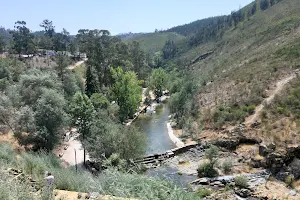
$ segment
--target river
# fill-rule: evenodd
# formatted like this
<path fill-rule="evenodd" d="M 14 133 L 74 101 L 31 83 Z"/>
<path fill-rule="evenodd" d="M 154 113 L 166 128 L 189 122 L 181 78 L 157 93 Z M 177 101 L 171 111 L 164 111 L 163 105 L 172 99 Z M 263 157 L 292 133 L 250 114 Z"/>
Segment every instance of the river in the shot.
<path fill-rule="evenodd" d="M 171 140 L 168 135 L 167 122 L 169 118 L 170 112 L 169 108 L 167 104 L 161 104 L 157 106 L 156 110 L 153 114 L 147 113 L 142 115 L 141 114 L 139 118 L 135 123 L 135 125 L 139 127 L 146 133 L 147 141 L 147 148 L 146 153 L 147 155 L 151 154 L 167 152 L 165 151 L 175 148 L 176 146 Z"/>
<path fill-rule="evenodd" d="M 161 104 L 156 108 L 156 112 L 152 114 L 149 113 L 141 115 L 138 119 L 134 124 L 142 129 L 145 133 L 147 137 L 147 146 L 146 155 L 158 153 L 162 153 L 173 148 L 176 148 L 176 146 L 171 140 L 168 135 L 167 122 L 169 118 L 170 112 L 169 108 L 167 104 Z M 153 177 L 158 177 L 169 180 L 179 186 L 183 187 L 187 187 L 189 182 L 193 181 L 196 177 L 184 174 L 178 173 L 178 170 L 167 166 L 162 166 L 155 169 L 151 169 L 147 170 L 146 175 Z"/>

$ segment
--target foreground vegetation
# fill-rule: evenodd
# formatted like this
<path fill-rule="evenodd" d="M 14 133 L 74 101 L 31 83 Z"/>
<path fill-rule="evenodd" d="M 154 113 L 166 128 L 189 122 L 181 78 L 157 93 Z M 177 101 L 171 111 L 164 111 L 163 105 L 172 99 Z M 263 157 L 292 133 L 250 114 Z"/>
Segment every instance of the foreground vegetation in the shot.
<path fill-rule="evenodd" d="M 101 194 L 113 195 L 119 197 L 128 197 L 142 199 L 184 199 L 188 200 L 201 199 L 197 194 L 187 192 L 171 183 L 167 180 L 161 180 L 157 178 L 150 178 L 140 174 L 132 173 L 131 174 L 119 172 L 112 168 L 97 176 L 94 176 L 87 172 L 78 170 L 78 172 L 72 168 L 62 168 L 59 160 L 54 155 L 43 152 L 37 153 L 21 153 L 17 159 L 16 155 L 10 146 L 5 144 L 0 144 L 0 182 L 4 183 L 6 184 L 0 184 L 0 198 L 5 200 L 8 199 L 34 199 L 35 194 L 30 194 L 30 189 L 28 184 L 20 182 L 8 176 L 4 170 L 8 168 L 15 168 L 20 169 L 28 175 L 32 176 L 41 186 L 44 184 L 43 178 L 45 171 L 51 171 L 55 178 L 55 188 L 57 189 L 81 192 L 98 192 Z"/>

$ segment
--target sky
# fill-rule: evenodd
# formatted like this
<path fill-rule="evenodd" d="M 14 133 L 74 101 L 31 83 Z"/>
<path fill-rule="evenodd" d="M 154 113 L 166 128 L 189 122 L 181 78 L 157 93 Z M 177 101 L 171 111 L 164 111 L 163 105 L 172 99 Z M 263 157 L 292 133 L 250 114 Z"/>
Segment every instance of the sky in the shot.
<path fill-rule="evenodd" d="M 33 31 L 43 30 L 39 25 L 44 19 L 52 20 L 57 32 L 61 32 L 64 27 L 72 34 L 77 34 L 78 29 L 105 29 L 110 31 L 114 35 L 121 33 L 126 33 L 131 32 L 135 33 L 142 32 L 152 32 L 156 29 L 163 30 L 179 25 L 185 24 L 196 20 L 214 16 L 230 14 L 232 10 L 237 10 L 253 1 L 254 0 L 162 0 L 42 0 L 15 0 L 11 1 L 5 1 L 1 3 L 0 22 L 0 26 L 7 28 L 13 28 L 15 22 L 19 20 L 27 22 L 27 27 Z"/>

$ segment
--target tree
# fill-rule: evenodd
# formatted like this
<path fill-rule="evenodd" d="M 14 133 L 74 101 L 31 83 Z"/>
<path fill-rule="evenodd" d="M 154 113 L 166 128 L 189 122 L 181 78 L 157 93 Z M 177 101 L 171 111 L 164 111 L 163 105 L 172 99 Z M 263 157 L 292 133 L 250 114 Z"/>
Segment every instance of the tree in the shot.
<path fill-rule="evenodd" d="M 57 54 L 56 58 L 56 62 L 57 64 L 55 68 L 57 72 L 58 77 L 60 78 L 63 83 L 64 80 L 64 76 L 65 74 L 69 63 L 68 62 L 68 57 L 62 54 Z"/>
<path fill-rule="evenodd" d="M 81 80 L 80 80 L 75 72 L 70 70 L 68 70 L 64 73 L 63 78 L 63 83 L 62 81 L 63 86 L 64 94 L 67 100 L 69 100 L 73 97 L 76 92 L 81 91 Z"/>
<path fill-rule="evenodd" d="M 123 123 L 128 117 L 132 117 L 136 111 L 139 106 L 139 105 L 142 100 L 142 87 L 140 86 L 142 82 L 138 80 L 136 74 L 133 72 L 126 72 L 124 73 L 122 69 L 119 67 L 111 70 L 113 79 L 115 83 L 113 85 L 111 89 L 111 94 L 112 98 L 116 101 L 120 108 L 119 114 L 120 118 L 120 119 Z"/>
<path fill-rule="evenodd" d="M 255 14 L 257 10 L 257 6 L 256 1 L 252 4 L 254 5 L 251 7 L 251 15 L 254 15 Z"/>
<path fill-rule="evenodd" d="M 11 101 L 9 97 L 4 94 L 5 93 L 0 92 L 0 129 L 3 130 L 7 129 L 7 127 L 8 127 L 13 130 L 14 128 L 13 123 L 15 122 L 13 121 L 15 117 L 14 115 L 15 113 L 15 109 L 13 106 Z"/>
<path fill-rule="evenodd" d="M 163 94 L 163 90 L 165 90 L 168 82 L 168 76 L 166 72 L 161 68 L 157 69 L 154 69 L 151 74 L 149 84 L 150 89 L 154 90 L 156 97 L 161 97 Z"/>
<path fill-rule="evenodd" d="M 133 126 L 125 127 L 122 125 L 114 123 L 106 114 L 105 112 L 96 112 L 90 127 L 91 131 L 91 136 L 87 139 L 86 146 L 91 157 L 96 160 L 103 160 L 104 156 L 108 158 L 113 154 L 119 155 L 121 159 L 129 159 L 136 158 L 144 154 L 146 145 L 145 135 L 139 130 Z"/>
<path fill-rule="evenodd" d="M 166 59 L 174 58 L 177 51 L 177 48 L 173 40 L 167 40 L 165 44 L 162 51 L 163 51 L 163 58 Z"/>
<path fill-rule="evenodd" d="M 53 46 L 53 42 L 51 38 L 45 35 L 41 35 L 43 36 L 40 36 L 38 42 L 38 46 L 43 49 L 52 49 Z"/>
<path fill-rule="evenodd" d="M 275 0 L 270 0 L 270 4 L 272 7 L 275 3 Z"/>
<path fill-rule="evenodd" d="M 261 10 L 266 10 L 269 6 L 269 1 L 267 0 L 260 0 L 260 6 Z"/>
<path fill-rule="evenodd" d="M 212 145 L 210 148 L 205 151 L 205 156 L 209 161 L 210 162 L 205 162 L 200 164 L 197 170 L 200 177 L 214 177 L 218 175 L 218 171 L 214 169 L 214 167 L 218 159 L 219 154 L 218 149 L 218 147 Z"/>
<path fill-rule="evenodd" d="M 45 89 L 42 94 L 38 99 L 33 109 L 27 105 L 21 108 L 17 118 L 17 123 L 15 131 L 15 134 L 21 144 L 26 145 L 31 145 L 33 150 L 38 150 L 43 149 L 49 151 L 53 150 L 55 146 L 59 141 L 62 128 L 67 120 L 67 116 L 64 110 L 65 108 L 65 101 L 63 95 L 55 90 Z"/>
<path fill-rule="evenodd" d="M 91 95 L 90 99 L 93 105 L 96 110 L 105 109 L 107 109 L 109 107 L 110 103 L 107 98 L 103 94 L 99 93 L 95 93 Z"/>
<path fill-rule="evenodd" d="M 32 34 L 28 28 L 26 26 L 26 22 L 24 21 L 17 21 L 14 26 L 15 30 L 11 31 L 11 32 L 13 39 L 13 48 L 19 55 L 20 58 L 21 54 L 22 53 L 28 54 L 34 52 L 35 48 L 33 41 L 34 36 Z"/>
<path fill-rule="evenodd" d="M 79 138 L 83 145 L 84 151 L 84 163 L 85 165 L 86 157 L 86 150 L 85 148 L 86 140 L 90 135 L 90 124 L 92 120 L 94 109 L 93 105 L 90 99 L 84 94 L 79 93 L 81 92 L 77 92 L 73 97 L 71 102 L 70 105 L 70 114 L 71 112 L 73 124 L 77 127 L 79 135 Z"/>
<path fill-rule="evenodd" d="M 55 32 L 55 25 L 54 27 L 52 22 L 53 21 L 51 21 L 47 19 L 45 19 L 40 25 L 40 27 L 43 27 L 45 32 L 45 35 L 49 37 L 50 38 L 52 38 L 54 36 Z"/>
<path fill-rule="evenodd" d="M 139 78 L 139 79 L 144 80 L 147 76 L 149 68 L 149 66 L 147 66 L 145 61 L 146 57 L 144 52 L 142 50 L 139 43 L 135 41 L 133 41 L 133 42 L 130 46 L 131 57 L 133 66 L 133 71 L 136 72 Z"/>
<path fill-rule="evenodd" d="M 65 112 L 65 101 L 63 95 L 54 90 L 44 90 L 42 96 L 38 99 L 35 111 L 35 118 L 38 132 L 34 134 L 32 140 L 31 144 L 35 144 L 35 149 L 39 149 L 44 148 L 47 150 L 52 150 L 57 143 L 59 142 L 60 136 L 61 131 L 63 126 L 67 120 L 67 116 Z"/>
<path fill-rule="evenodd" d="M 3 50 L 4 51 L 6 45 L 4 39 L 4 38 L 1 34 L 0 36 L 0 54 Z"/>
<path fill-rule="evenodd" d="M 74 57 L 75 53 L 79 52 L 78 51 L 78 47 L 77 40 L 71 40 L 69 46 L 69 50 L 70 52 Z"/>
<path fill-rule="evenodd" d="M 35 113 L 32 109 L 32 108 L 26 105 L 27 106 L 24 106 L 19 109 L 18 116 L 16 117 L 16 121 L 15 134 L 20 135 L 23 133 L 35 133 L 37 130 L 35 118 Z M 19 139 L 22 139 L 21 143 L 25 143 L 24 140 L 24 138 L 19 137 Z"/>
<path fill-rule="evenodd" d="M 66 29 L 62 29 L 64 30 L 60 33 L 56 33 L 53 37 L 53 41 L 54 49 L 56 51 L 67 51 L 67 49 L 70 43 L 70 35 L 69 33 Z"/>
<path fill-rule="evenodd" d="M 36 105 L 36 102 L 41 95 L 42 95 L 44 90 L 50 89 L 58 91 L 60 91 L 61 87 L 61 83 L 58 78 L 56 74 L 51 72 L 43 71 L 36 69 L 34 69 L 29 71 L 25 74 L 21 75 L 18 85 L 20 89 L 20 93 L 22 101 L 27 105 L 29 105 L 33 107 Z"/>
<path fill-rule="evenodd" d="M 86 94 L 90 97 L 93 93 L 95 93 L 99 92 L 98 85 L 99 87 L 98 79 L 95 72 L 92 67 L 88 64 L 87 63 L 86 75 L 86 79 L 85 90 Z"/>

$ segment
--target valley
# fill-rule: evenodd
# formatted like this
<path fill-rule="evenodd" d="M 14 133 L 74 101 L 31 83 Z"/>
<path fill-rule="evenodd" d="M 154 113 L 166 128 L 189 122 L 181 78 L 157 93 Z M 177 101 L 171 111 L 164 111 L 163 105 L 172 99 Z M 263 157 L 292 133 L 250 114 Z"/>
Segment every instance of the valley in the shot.
<path fill-rule="evenodd" d="M 78 28 L 77 34 L 73 35 L 64 28 L 60 31 L 51 20 L 45 19 L 39 24 L 40 30 L 33 32 L 25 21 L 17 21 L 13 29 L 0 28 L 0 199 L 104 199 L 174 199 L 178 200 L 217 199 L 241 200 L 264 199 L 300 199 L 300 64 L 300 5 L 298 0 L 256 0 L 228 14 L 201 19 L 190 23 L 147 33 L 133 33 L 114 35 L 107 30 Z M 45 171 L 49 171 L 55 176 L 54 190 L 49 193 L 45 181 Z"/>

